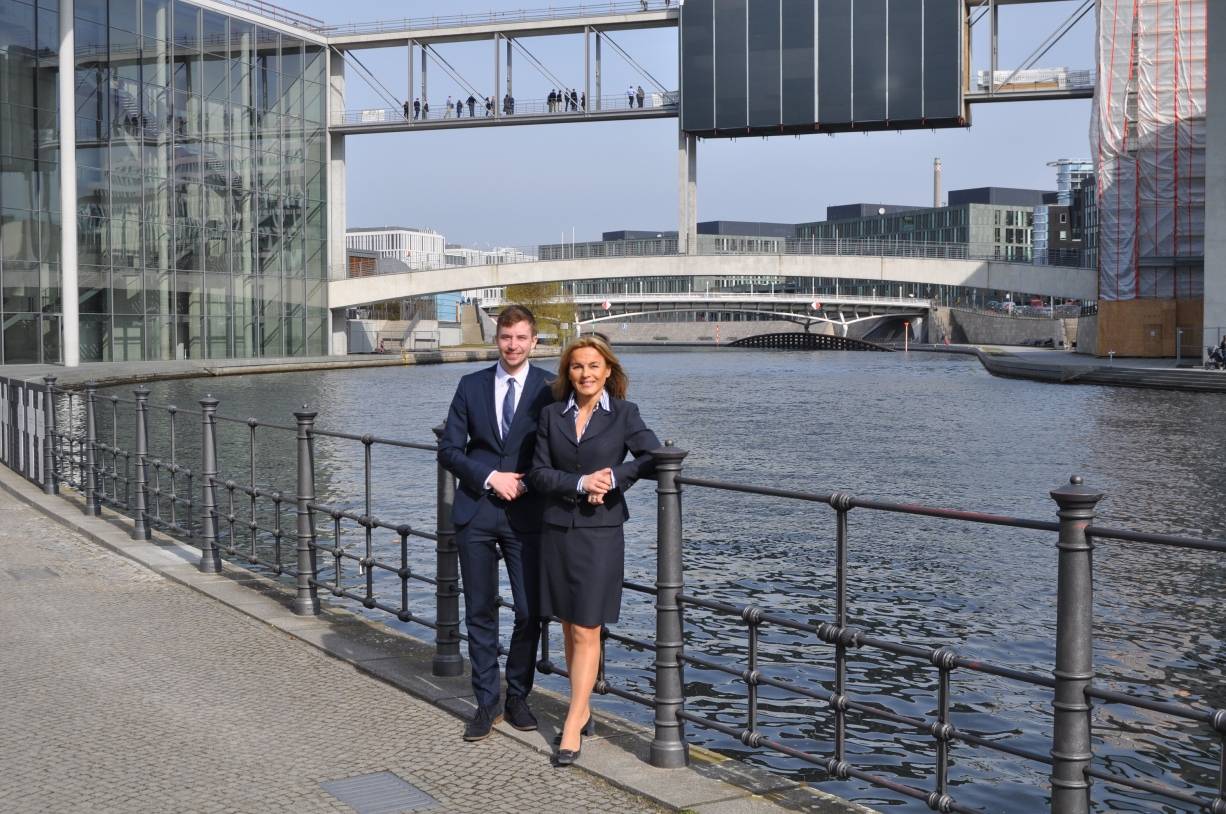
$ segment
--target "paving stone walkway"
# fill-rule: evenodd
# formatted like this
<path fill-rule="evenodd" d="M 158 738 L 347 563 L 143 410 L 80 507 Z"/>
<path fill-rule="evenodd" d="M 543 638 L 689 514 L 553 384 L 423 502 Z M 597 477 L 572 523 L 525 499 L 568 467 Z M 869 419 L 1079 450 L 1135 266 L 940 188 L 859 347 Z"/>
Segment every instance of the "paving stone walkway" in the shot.
<path fill-rule="evenodd" d="M 541 754 L 500 735 L 476 744 L 463 743 L 458 719 L 213 600 L 101 548 L 0 491 L 0 789 L 0 812 L 354 812 L 320 784 L 389 771 L 437 800 L 430 812 L 645 812 L 662 810 L 582 772 L 551 768 Z"/>

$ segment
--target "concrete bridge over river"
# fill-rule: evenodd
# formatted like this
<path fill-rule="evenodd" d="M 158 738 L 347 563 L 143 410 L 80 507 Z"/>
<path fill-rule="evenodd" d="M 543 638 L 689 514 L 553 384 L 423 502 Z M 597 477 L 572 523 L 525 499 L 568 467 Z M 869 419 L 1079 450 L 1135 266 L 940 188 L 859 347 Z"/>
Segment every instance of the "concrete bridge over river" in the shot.
<path fill-rule="evenodd" d="M 479 266 L 453 267 L 332 280 L 329 284 L 334 354 L 344 352 L 347 309 L 418 296 L 519 284 L 579 281 L 722 278 L 783 279 L 846 282 L 859 286 L 870 285 L 884 298 L 910 287 L 956 287 L 980 290 L 985 302 L 992 292 L 1016 292 L 1043 297 L 1087 301 L 1096 298 L 1097 284 L 1094 270 L 989 260 L 883 256 L 767 254 L 675 255 L 539 260 Z M 683 306 L 671 306 L 675 309 L 719 309 L 747 295 L 691 291 Z M 661 311 L 666 304 L 678 301 L 679 293 L 645 294 L 634 299 L 639 311 Z M 846 336 L 847 314 L 832 310 L 828 313 L 809 312 L 803 319 L 838 324 Z M 810 295 L 796 294 L 789 315 L 783 318 L 794 322 L 813 299 Z M 890 309 L 913 314 L 926 308 L 927 303 L 900 297 L 904 301 L 890 304 Z M 588 320 L 600 319 L 589 306 Z M 779 306 L 790 304 L 776 297 L 771 300 Z"/>

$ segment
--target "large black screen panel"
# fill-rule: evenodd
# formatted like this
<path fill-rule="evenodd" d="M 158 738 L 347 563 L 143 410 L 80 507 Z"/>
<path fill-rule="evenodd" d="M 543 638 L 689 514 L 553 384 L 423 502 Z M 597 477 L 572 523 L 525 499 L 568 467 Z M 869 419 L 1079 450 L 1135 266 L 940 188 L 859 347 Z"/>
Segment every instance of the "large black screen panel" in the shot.
<path fill-rule="evenodd" d="M 816 0 L 781 0 L 781 26 L 782 124 L 787 125 L 809 126 L 816 122 L 815 95 L 815 18 Z"/>
<path fill-rule="evenodd" d="M 966 126 L 963 95 L 966 37 L 964 0 L 687 0 L 681 7 L 681 124 L 684 131 L 704 137 L 718 137 Z"/>
<path fill-rule="evenodd" d="M 961 32 L 961 0 L 924 0 L 924 115 L 926 119 L 960 118 L 963 114 L 960 103 L 962 37 Z"/>
<path fill-rule="evenodd" d="M 923 115 L 923 49 L 921 35 L 923 28 L 923 3 L 916 0 L 888 0 L 888 102 L 887 119 L 894 121 L 919 120 Z"/>
<path fill-rule="evenodd" d="M 748 125 L 747 112 L 748 97 L 747 80 L 747 0 L 715 0 L 714 6 L 715 56 L 715 91 L 716 127 L 722 130 L 739 129 L 743 131 Z"/>
<path fill-rule="evenodd" d="M 886 0 L 856 0 L 853 9 L 853 121 L 885 121 L 886 115 Z"/>
<path fill-rule="evenodd" d="M 778 0 L 758 0 L 748 3 L 748 61 L 749 123 L 751 127 L 777 127 L 781 120 L 780 89 L 780 10 Z"/>
<path fill-rule="evenodd" d="M 706 131 L 715 127 L 714 102 L 713 4 L 700 0 L 681 6 L 681 95 L 682 129 L 691 132 Z"/>
<path fill-rule="evenodd" d="M 818 88 L 817 101 L 819 123 L 833 125 L 852 122 L 851 82 L 852 78 L 851 52 L 852 40 L 852 12 L 853 0 L 818 0 L 818 65 L 817 70 Z"/>

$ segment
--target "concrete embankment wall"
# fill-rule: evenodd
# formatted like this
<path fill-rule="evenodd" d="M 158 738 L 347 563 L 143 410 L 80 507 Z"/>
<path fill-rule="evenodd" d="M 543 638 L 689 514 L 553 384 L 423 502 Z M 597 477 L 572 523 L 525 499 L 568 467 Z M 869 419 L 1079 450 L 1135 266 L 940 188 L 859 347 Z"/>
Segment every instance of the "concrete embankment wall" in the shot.
<path fill-rule="evenodd" d="M 1040 319 L 1008 316 L 940 307 L 933 307 L 932 312 L 933 317 L 928 338 L 933 344 L 941 344 L 947 337 L 952 343 L 983 345 L 1020 345 L 1040 343 L 1052 340 L 1054 347 L 1069 347 L 1078 342 L 1080 318 Z"/>

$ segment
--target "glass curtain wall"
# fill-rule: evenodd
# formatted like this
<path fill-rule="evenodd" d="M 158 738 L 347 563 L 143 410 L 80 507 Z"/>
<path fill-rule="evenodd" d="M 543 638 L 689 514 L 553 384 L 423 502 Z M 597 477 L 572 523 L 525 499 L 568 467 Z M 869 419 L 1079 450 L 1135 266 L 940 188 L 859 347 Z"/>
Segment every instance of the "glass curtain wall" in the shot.
<path fill-rule="evenodd" d="M 76 72 L 77 194 L 82 362 L 308 355 L 325 353 L 326 293 L 324 133 L 324 48 L 270 28 L 175 0 L 76 0 Z"/>
<path fill-rule="evenodd" d="M 58 362 L 61 358 L 59 343 L 61 304 L 59 287 L 60 215 L 57 130 L 58 0 L 1 0 L 0 5 L 0 364 Z"/>

